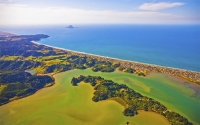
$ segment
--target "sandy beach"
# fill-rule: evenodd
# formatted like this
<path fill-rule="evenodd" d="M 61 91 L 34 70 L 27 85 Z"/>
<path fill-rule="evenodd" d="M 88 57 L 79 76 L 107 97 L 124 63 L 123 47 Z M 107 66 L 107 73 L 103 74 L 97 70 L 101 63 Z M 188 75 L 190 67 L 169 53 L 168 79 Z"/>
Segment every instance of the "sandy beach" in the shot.
<path fill-rule="evenodd" d="M 45 45 L 45 46 L 53 48 L 62 50 L 67 51 L 73 52 L 79 54 L 88 55 L 98 57 L 114 60 L 127 62 L 136 63 L 147 65 L 154 66 L 159 66 L 160 67 L 173 69 L 178 70 L 188 71 L 195 72 L 195 71 L 188 70 L 184 69 L 176 68 L 172 67 L 162 66 L 154 64 L 151 64 L 140 62 L 135 61 L 127 60 L 116 58 L 104 56 L 93 54 L 82 52 L 71 50 L 58 47 L 52 46 L 46 44 L 42 44 L 38 42 L 34 41 L 30 41 L 33 43 L 39 45 Z"/>
<path fill-rule="evenodd" d="M 198 84 L 200 83 L 200 73 L 198 72 L 182 69 L 170 67 L 160 66 L 161 65 L 150 64 L 139 62 L 134 61 L 126 60 L 115 58 L 103 56 L 81 52 L 71 50 L 58 47 L 48 45 L 39 43 L 40 42 L 30 41 L 33 43 L 38 45 L 42 45 L 56 49 L 57 49 L 69 52 L 82 56 L 86 56 L 97 59 L 97 60 L 102 61 L 108 61 L 120 63 L 121 67 L 122 65 L 124 69 L 127 68 L 132 68 L 136 70 L 136 72 L 141 73 L 145 73 L 146 75 L 152 72 L 157 72 L 166 74 L 174 76 L 182 79 L 187 81 L 188 82 Z"/>

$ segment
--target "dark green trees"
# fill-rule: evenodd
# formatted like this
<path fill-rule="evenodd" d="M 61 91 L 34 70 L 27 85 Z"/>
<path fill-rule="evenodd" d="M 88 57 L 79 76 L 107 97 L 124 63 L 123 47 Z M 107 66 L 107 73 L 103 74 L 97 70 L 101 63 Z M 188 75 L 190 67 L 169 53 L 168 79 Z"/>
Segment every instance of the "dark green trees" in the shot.
<path fill-rule="evenodd" d="M 54 84 L 54 80 L 52 77 L 45 75 L 41 76 L 31 75 L 30 73 L 24 72 L 15 72 L 11 73 L 6 73 L 0 74 L 0 79 L 1 81 L 0 85 L 4 85 L 5 87 L 0 93 L 0 105 L 1 105 L 8 102 L 12 100 L 12 98 L 19 98 L 24 97 L 30 95 L 34 93 L 38 90 L 46 86 L 47 85 L 52 85 Z"/>
<path fill-rule="evenodd" d="M 126 108 L 123 112 L 124 115 L 127 116 L 134 116 L 134 111 L 128 108 Z"/>
<path fill-rule="evenodd" d="M 71 81 L 71 83 L 73 86 L 77 86 L 78 81 L 79 82 L 77 78 L 73 77 Z"/>
<path fill-rule="evenodd" d="M 131 68 L 127 68 L 125 71 L 125 72 L 130 73 L 134 73 L 135 71 L 135 70 Z"/>
<path fill-rule="evenodd" d="M 124 110 L 123 113 L 126 116 L 133 116 L 138 114 L 138 110 L 150 111 L 155 112 L 159 114 L 164 116 L 172 125 L 189 125 L 193 124 L 191 123 L 185 118 L 179 114 L 169 110 L 163 105 L 159 102 L 151 98 L 145 97 L 147 96 L 142 96 L 141 94 L 137 92 L 132 89 L 128 88 L 127 86 L 123 84 L 119 84 L 115 83 L 111 80 L 106 80 L 98 76 L 81 76 L 77 78 L 74 78 L 73 76 L 72 80 L 75 85 L 77 85 L 77 83 L 83 81 L 87 83 L 91 83 L 92 86 L 94 86 L 94 91 L 95 89 L 94 95 L 92 98 L 93 101 L 96 102 L 103 100 L 105 100 L 111 98 L 119 98 L 123 100 L 127 105 L 126 105 Z"/>

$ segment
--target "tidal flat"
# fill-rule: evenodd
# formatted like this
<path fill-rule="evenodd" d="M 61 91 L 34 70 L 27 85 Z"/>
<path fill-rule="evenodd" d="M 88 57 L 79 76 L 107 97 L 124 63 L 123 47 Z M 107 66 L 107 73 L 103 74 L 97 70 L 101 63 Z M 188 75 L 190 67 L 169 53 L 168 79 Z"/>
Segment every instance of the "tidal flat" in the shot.
<path fill-rule="evenodd" d="M 78 87 L 76 86 L 72 86 L 70 82 L 72 77 L 77 77 L 80 75 L 86 75 L 101 76 L 107 79 L 112 80 L 120 84 L 126 84 L 127 86 L 144 95 L 155 99 L 163 104 L 168 108 L 173 111 L 177 112 L 187 118 L 195 124 L 200 124 L 199 115 L 199 108 L 200 100 L 198 92 L 200 89 L 198 86 L 193 86 L 173 77 L 172 78 L 166 75 L 157 73 L 153 73 L 146 77 L 140 77 L 136 75 L 116 71 L 112 73 L 108 73 L 94 72 L 90 69 L 84 70 L 73 70 L 61 73 L 54 75 L 55 80 L 56 84 L 52 87 L 44 88 L 40 90 L 36 93 L 28 97 L 13 101 L 7 104 L 0 106 L 0 125 L 15 124 L 88 124 L 105 124 L 114 124 L 118 125 L 124 124 L 128 122 L 132 125 L 148 124 L 157 125 L 155 124 L 169 125 L 169 122 L 162 116 L 152 112 L 148 112 L 140 111 L 139 114 L 133 117 L 127 117 L 122 114 L 124 106 L 113 100 L 109 100 L 97 102 L 97 103 L 92 101 L 93 92 L 94 92 L 93 88 L 88 84 L 84 83 L 80 83 Z"/>

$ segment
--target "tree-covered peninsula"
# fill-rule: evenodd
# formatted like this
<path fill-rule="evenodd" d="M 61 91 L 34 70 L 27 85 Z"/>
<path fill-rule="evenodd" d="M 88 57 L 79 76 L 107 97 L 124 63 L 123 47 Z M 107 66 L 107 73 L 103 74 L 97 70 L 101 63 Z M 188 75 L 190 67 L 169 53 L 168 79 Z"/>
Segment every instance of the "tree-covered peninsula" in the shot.
<path fill-rule="evenodd" d="M 157 101 L 151 98 L 144 96 L 137 92 L 132 89 L 131 89 L 124 84 L 119 84 L 115 83 L 111 80 L 108 80 L 103 78 L 99 76 L 84 76 L 80 75 L 80 76 L 76 78 L 74 77 L 72 78 L 71 83 L 74 86 L 78 86 L 78 83 L 82 82 L 89 83 L 93 86 L 95 91 L 93 94 L 94 95 L 92 99 L 95 102 L 101 101 L 103 100 L 119 98 L 123 100 L 126 104 L 123 113 L 126 116 L 133 116 L 138 114 L 138 110 L 150 111 L 155 112 L 163 116 L 173 125 L 189 125 L 193 124 L 191 123 L 185 118 L 179 114 L 169 110 L 164 105 Z"/>

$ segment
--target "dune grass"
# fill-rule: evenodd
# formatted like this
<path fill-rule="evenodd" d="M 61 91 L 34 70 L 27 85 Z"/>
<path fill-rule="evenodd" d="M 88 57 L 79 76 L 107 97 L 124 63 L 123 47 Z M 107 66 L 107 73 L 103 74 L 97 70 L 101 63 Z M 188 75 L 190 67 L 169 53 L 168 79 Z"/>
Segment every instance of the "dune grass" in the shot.
<path fill-rule="evenodd" d="M 5 85 L 0 85 L 0 92 L 7 86 Z"/>
<path fill-rule="evenodd" d="M 1 60 L 8 61 L 13 61 L 19 58 L 18 56 L 4 56 L 6 57 L 2 57 Z"/>

